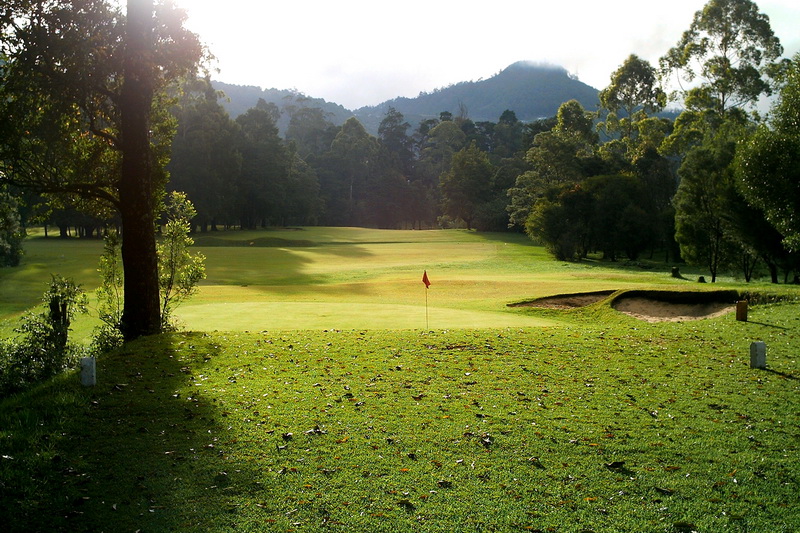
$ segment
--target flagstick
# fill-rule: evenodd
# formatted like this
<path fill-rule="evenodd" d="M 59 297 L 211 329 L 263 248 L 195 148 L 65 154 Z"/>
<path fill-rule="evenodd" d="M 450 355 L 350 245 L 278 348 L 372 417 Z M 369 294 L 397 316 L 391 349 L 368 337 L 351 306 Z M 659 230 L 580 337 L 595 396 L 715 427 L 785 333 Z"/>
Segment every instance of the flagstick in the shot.
<path fill-rule="evenodd" d="M 427 285 L 425 291 L 426 299 L 425 297 L 426 307 L 426 330 L 430 329 L 429 328 L 428 319 L 428 289 Z"/>

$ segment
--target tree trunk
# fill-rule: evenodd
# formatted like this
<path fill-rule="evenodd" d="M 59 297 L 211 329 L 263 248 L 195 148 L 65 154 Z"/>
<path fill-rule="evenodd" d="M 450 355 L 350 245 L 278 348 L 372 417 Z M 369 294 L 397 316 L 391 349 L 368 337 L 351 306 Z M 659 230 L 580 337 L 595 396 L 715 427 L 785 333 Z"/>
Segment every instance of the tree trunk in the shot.
<path fill-rule="evenodd" d="M 126 54 L 124 68 L 124 78 L 120 101 L 122 146 L 122 165 L 119 189 L 120 210 L 123 232 L 122 255 L 125 297 L 121 323 L 122 332 L 126 340 L 132 340 L 141 336 L 158 333 L 161 327 L 155 235 L 153 176 L 149 136 L 150 114 L 153 96 L 152 34 L 154 9 L 152 0 L 127 0 Z"/>

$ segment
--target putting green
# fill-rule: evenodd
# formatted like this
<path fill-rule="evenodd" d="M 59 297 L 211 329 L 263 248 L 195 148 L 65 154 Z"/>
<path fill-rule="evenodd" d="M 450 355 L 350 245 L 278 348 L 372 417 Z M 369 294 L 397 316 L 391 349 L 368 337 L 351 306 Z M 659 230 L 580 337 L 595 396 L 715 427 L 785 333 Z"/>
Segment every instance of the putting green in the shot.
<path fill-rule="evenodd" d="M 505 312 L 471 311 L 448 308 L 429 307 L 426 327 L 426 310 L 424 306 L 385 304 L 321 302 L 264 302 L 203 304 L 195 305 L 188 303 L 176 310 L 176 316 L 187 329 L 197 331 L 231 330 L 242 331 L 285 330 L 360 329 L 437 329 L 493 327 L 536 327 L 561 325 L 556 321 L 531 317 Z"/>

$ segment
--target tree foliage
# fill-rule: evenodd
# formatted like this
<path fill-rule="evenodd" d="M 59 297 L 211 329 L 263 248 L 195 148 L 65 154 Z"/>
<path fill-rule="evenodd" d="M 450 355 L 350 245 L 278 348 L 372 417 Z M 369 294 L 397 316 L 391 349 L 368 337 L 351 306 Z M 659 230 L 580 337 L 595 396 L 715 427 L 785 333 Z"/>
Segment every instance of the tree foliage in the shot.
<path fill-rule="evenodd" d="M 744 196 L 756 206 L 764 211 L 769 222 L 784 235 L 786 246 L 795 252 L 800 252 L 800 168 L 800 55 L 796 55 L 779 98 L 773 108 L 771 124 L 761 126 L 755 134 L 743 145 L 737 158 L 737 172 L 740 188 Z"/>
<path fill-rule="evenodd" d="M 4 140 L 0 149 L 0 179 L 45 192 L 100 200 L 118 209 L 124 229 L 122 255 L 126 273 L 126 298 L 122 320 L 126 339 L 160 331 L 157 264 L 153 231 L 155 213 L 166 176 L 161 170 L 168 154 L 172 126 L 165 109 L 166 88 L 176 79 L 195 69 L 202 52 L 197 36 L 182 27 L 186 15 L 167 0 L 128 0 L 125 15 L 116 4 L 106 0 L 53 0 L 45 3 L 20 1 L 5 2 L 0 17 L 0 54 L 3 60 L 0 83 L 0 127 Z"/>
<path fill-rule="evenodd" d="M 454 154 L 450 170 L 442 174 L 440 185 L 442 193 L 443 213 L 455 219 L 460 219 L 464 221 L 468 229 L 472 229 L 472 224 L 479 212 L 480 206 L 491 199 L 492 183 L 494 169 L 487 154 L 479 149 L 474 142 L 467 147 Z"/>
<path fill-rule="evenodd" d="M 695 101 L 704 102 L 703 107 L 707 107 L 722 115 L 729 109 L 754 104 L 762 94 L 771 94 L 772 86 L 770 79 L 780 70 L 781 63 L 777 61 L 783 52 L 779 39 L 773 33 L 767 15 L 759 12 L 756 4 L 750 0 L 710 0 L 701 10 L 695 13 L 692 23 L 675 46 L 660 60 L 662 75 L 666 76 L 675 71 L 681 80 L 691 83 L 699 80 L 699 85 L 682 91 L 688 107 L 696 107 Z"/>
<path fill-rule="evenodd" d="M 163 228 L 161 238 L 157 246 L 159 273 L 159 281 L 162 323 L 162 329 L 169 329 L 174 327 L 173 309 L 196 292 L 198 282 L 205 278 L 204 254 L 192 253 L 188 249 L 195 243 L 189 235 L 191 227 L 190 221 L 196 214 L 195 209 L 184 193 L 172 192 L 166 207 L 166 222 Z"/>
<path fill-rule="evenodd" d="M 728 219 L 733 215 L 728 200 L 735 185 L 732 166 L 737 141 L 742 135 L 741 124 L 728 122 L 725 128 L 708 135 L 702 144 L 691 150 L 685 157 L 679 170 L 681 181 L 674 199 L 676 214 L 676 239 L 680 245 L 682 257 L 691 263 L 706 266 L 715 282 L 721 268 L 731 262 L 737 249 L 729 234 Z"/>
<path fill-rule="evenodd" d="M 6 187 L 0 185 L 0 267 L 14 266 L 18 265 L 22 254 L 22 243 L 25 233 L 21 225 L 18 202 L 16 198 L 7 192 Z"/>
<path fill-rule="evenodd" d="M 635 131 L 635 123 L 645 119 L 651 114 L 662 110 L 666 104 L 666 95 L 658 84 L 657 74 L 654 68 L 646 61 L 632 53 L 626 60 L 611 76 L 610 84 L 599 93 L 600 106 L 608 112 L 604 125 L 606 130 L 611 133 L 619 133 L 624 138 L 629 138 L 633 136 Z"/>

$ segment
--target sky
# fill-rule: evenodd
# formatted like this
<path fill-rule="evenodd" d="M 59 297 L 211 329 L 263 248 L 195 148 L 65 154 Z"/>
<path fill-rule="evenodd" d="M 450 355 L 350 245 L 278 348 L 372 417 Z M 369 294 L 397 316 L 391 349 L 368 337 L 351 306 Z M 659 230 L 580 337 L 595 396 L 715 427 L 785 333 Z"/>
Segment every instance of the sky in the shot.
<path fill-rule="evenodd" d="M 307 0 L 293 1 L 233 0 L 175 0 L 188 14 L 187 26 L 201 37 L 216 59 L 212 78 L 227 83 L 279 89 L 294 89 L 310 97 L 322 98 L 352 110 L 402 96 L 411 97 L 459 82 L 489 78 L 517 60 L 560 65 L 587 84 L 600 90 L 607 86 L 611 75 L 632 52 L 656 66 L 659 58 L 675 45 L 692 21 L 693 14 L 704 6 L 705 0 L 484 0 Z M 787 58 L 800 51 L 800 0 L 762 0 L 756 2 L 762 13 L 768 14 L 773 31 L 781 40 Z"/>

